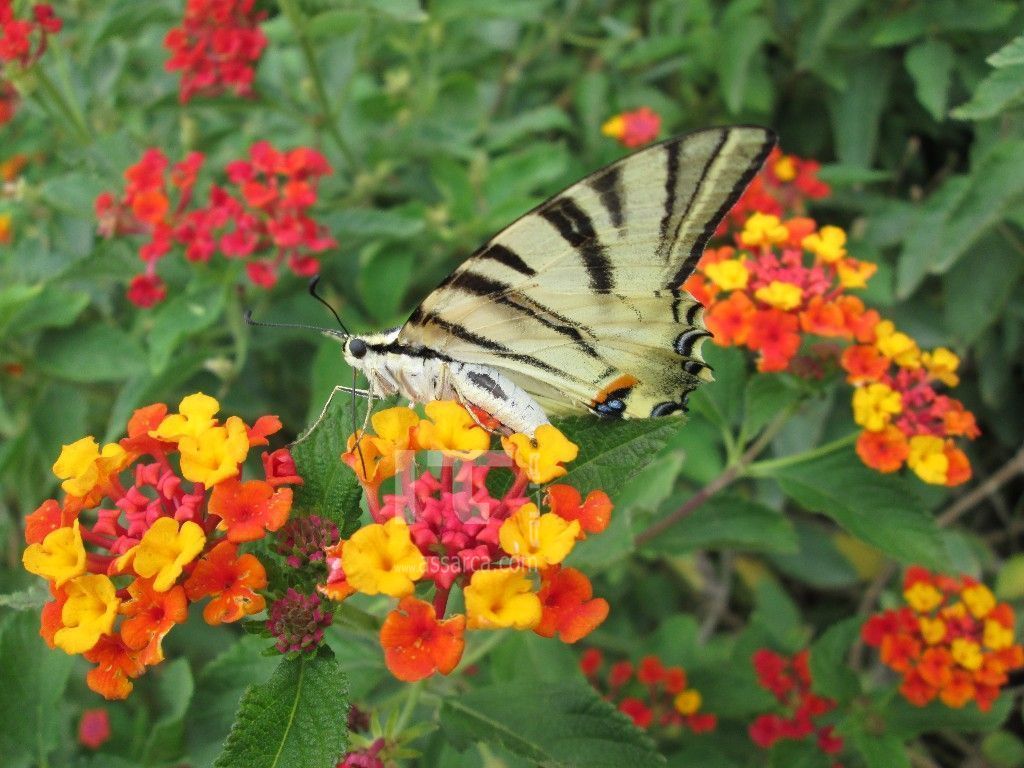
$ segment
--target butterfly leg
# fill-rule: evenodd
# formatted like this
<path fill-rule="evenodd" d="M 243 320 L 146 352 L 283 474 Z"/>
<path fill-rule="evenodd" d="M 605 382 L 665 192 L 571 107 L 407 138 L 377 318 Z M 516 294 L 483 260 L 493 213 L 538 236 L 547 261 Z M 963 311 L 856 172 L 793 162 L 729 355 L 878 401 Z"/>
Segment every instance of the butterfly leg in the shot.
<path fill-rule="evenodd" d="M 357 397 L 370 398 L 370 390 L 356 388 L 343 385 L 338 385 L 333 388 L 319 415 L 310 427 L 301 434 L 291 445 L 296 445 L 306 440 L 309 436 L 324 419 L 332 402 L 334 397 L 340 392 L 353 395 Z"/>

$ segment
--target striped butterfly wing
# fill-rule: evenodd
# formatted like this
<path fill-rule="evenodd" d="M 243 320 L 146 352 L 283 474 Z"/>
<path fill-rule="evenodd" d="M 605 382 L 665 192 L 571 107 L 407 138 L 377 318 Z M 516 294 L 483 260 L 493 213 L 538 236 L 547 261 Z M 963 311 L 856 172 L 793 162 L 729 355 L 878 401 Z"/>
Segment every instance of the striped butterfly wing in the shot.
<path fill-rule="evenodd" d="M 550 412 L 589 410 L 602 415 L 640 418 L 665 415 L 684 409 L 686 395 L 702 380 L 712 379 L 699 350 L 705 336 L 701 305 L 680 287 L 695 267 L 710 236 L 761 166 L 776 140 L 771 131 L 756 127 L 731 127 L 703 130 L 649 147 L 590 175 L 529 212 L 483 245 L 422 302 L 399 333 L 399 343 L 427 349 L 460 361 L 497 367 L 536 398 Z"/>

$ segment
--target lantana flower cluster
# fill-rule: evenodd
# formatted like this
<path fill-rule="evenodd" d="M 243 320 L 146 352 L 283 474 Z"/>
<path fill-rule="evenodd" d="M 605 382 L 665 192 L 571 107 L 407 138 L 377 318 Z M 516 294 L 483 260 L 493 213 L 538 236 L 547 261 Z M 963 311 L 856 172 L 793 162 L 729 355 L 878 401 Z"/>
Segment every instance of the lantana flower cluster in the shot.
<path fill-rule="evenodd" d="M 543 490 L 543 510 L 527 498 L 529 483 L 545 484 L 567 473 L 563 465 L 575 459 L 579 449 L 550 424 L 539 427 L 533 440 L 519 433 L 502 439 L 503 455 L 490 452 L 491 436 L 461 404 L 445 400 L 426 404 L 426 419 L 407 407 L 390 408 L 372 415 L 372 434 L 360 431 L 350 436 L 343 459 L 363 485 L 372 520 L 326 553 L 329 575 L 319 591 L 337 601 L 356 593 L 396 597 L 400 603 L 386 618 L 379 634 L 388 670 L 405 682 L 451 672 L 462 658 L 466 630 L 513 628 L 572 643 L 584 637 L 607 618 L 608 603 L 594 596 L 588 576 L 562 563 L 580 540 L 607 528 L 612 505 L 603 491 L 591 491 L 585 499 L 569 485 L 552 485 Z M 505 492 L 495 497 L 489 488 L 495 473 L 512 474 Z M 449 596 L 455 587 L 460 588 L 465 613 L 449 613 Z M 416 456 L 440 456 L 439 472 L 416 466 Z M 417 585 L 433 586 L 433 599 L 429 602 L 414 594 Z M 397 494 L 381 494 L 383 481 L 397 477 Z M 485 455 L 487 464 L 474 463 Z"/>
<path fill-rule="evenodd" d="M 55 14 L 51 4 L 37 3 L 31 7 L 31 18 L 18 18 L 15 13 L 13 0 L 0 0 L 0 63 L 13 63 L 25 68 L 32 66 L 45 52 L 48 44 L 48 36 L 60 32 L 63 22 Z"/>
<path fill-rule="evenodd" d="M 172 53 L 165 65 L 167 71 L 181 71 L 179 101 L 186 104 L 194 95 L 213 96 L 229 91 L 243 97 L 251 96 L 256 65 L 268 41 L 259 26 L 267 13 L 255 10 L 255 0 L 187 0 L 181 26 L 171 29 L 165 37 L 164 46 Z"/>
<path fill-rule="evenodd" d="M 825 755 L 836 755 L 842 752 L 844 745 L 843 739 L 835 734 L 832 725 L 815 722 L 835 709 L 837 703 L 832 699 L 820 696 L 811 691 L 812 679 L 809 664 L 809 653 L 806 648 L 789 658 L 767 649 L 761 649 L 755 653 L 752 659 L 759 685 L 770 692 L 779 704 L 779 711 L 758 716 L 749 726 L 749 736 L 760 748 L 769 749 L 777 742 L 783 740 L 812 740 Z M 840 768 L 840 763 L 833 763 L 833 768 Z"/>
<path fill-rule="evenodd" d="M 665 731 L 687 728 L 694 733 L 703 733 L 716 729 L 717 715 L 701 711 L 703 699 L 699 691 L 689 686 L 685 670 L 678 666 L 667 666 L 655 655 L 646 655 L 635 665 L 627 660 L 618 661 L 605 668 L 604 654 L 598 649 L 590 648 L 580 658 L 580 668 L 590 683 L 622 712 L 631 718 L 636 726 L 643 729 L 659 729 Z"/>
<path fill-rule="evenodd" d="M 101 236 L 139 235 L 145 237 L 138 254 L 146 270 L 132 279 L 127 296 L 137 306 L 150 307 L 166 298 L 166 286 L 156 272 L 157 263 L 177 246 L 182 246 L 188 262 L 208 263 L 217 252 L 228 259 L 245 260 L 248 277 L 254 284 L 267 289 L 275 284 L 280 267 L 285 264 L 294 274 L 307 277 L 320 271 L 317 255 L 336 245 L 326 229 L 310 217 L 310 208 L 317 202 L 319 180 L 333 171 L 320 152 L 302 147 L 281 152 L 263 140 L 252 145 L 248 158 L 231 162 L 225 167 L 229 186 L 211 185 L 205 204 L 196 203 L 196 182 L 205 161 L 203 153 L 193 152 L 172 167 L 161 149 L 148 149 L 138 163 L 125 170 L 126 187 L 120 197 L 105 191 L 94 202 Z"/>
<path fill-rule="evenodd" d="M 635 110 L 620 113 L 608 119 L 601 127 L 602 134 L 616 140 L 623 146 L 631 149 L 640 147 L 657 139 L 661 129 L 661 118 L 659 114 L 648 107 L 641 107 Z"/>
<path fill-rule="evenodd" d="M 53 598 L 42 610 L 41 635 L 51 647 L 83 656 L 96 666 L 87 674 L 88 687 L 109 699 L 123 699 L 133 690 L 133 680 L 163 660 L 162 639 L 187 617 L 190 605 L 209 597 L 202 614 L 209 624 L 233 622 L 264 609 L 265 599 L 259 592 L 268 583 L 264 567 L 254 555 L 240 553 L 240 547 L 282 527 L 290 515 L 293 485 L 301 482 L 287 448 L 262 453 L 264 479 L 242 480 L 242 467 L 252 447 L 268 445 L 268 438 L 282 427 L 276 416 L 261 416 L 251 427 L 236 416 L 218 420 L 219 402 L 199 392 L 183 399 L 176 414 L 160 403 L 138 409 L 128 422 L 126 438 L 101 446 L 90 436 L 64 446 L 53 468 L 65 494 L 63 500 L 48 499 L 26 519 L 23 567 L 48 581 Z"/>
<path fill-rule="evenodd" d="M 1015 642 L 1015 613 L 1010 605 L 998 602 L 988 587 L 969 576 L 952 577 L 934 573 L 916 565 L 906 570 L 903 586 L 905 606 L 872 616 L 861 629 L 864 642 L 878 648 L 882 662 L 901 675 L 900 693 L 913 705 L 924 706 L 936 698 L 948 707 L 959 708 L 974 700 L 981 711 L 988 711 L 1007 682 L 1009 672 L 1024 668 L 1024 647 Z"/>

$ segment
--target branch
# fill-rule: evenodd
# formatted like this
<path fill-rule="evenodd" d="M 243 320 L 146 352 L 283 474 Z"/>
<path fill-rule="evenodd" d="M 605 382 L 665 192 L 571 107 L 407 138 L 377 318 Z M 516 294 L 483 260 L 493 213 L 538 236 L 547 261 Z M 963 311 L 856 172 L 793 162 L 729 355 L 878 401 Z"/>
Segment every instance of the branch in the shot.
<path fill-rule="evenodd" d="M 991 496 L 1001 487 L 1019 475 L 1024 474 L 1024 445 L 1018 451 L 1016 455 L 979 485 L 953 502 L 937 519 L 939 526 L 946 527 L 950 525 L 975 506 L 986 498 Z"/>

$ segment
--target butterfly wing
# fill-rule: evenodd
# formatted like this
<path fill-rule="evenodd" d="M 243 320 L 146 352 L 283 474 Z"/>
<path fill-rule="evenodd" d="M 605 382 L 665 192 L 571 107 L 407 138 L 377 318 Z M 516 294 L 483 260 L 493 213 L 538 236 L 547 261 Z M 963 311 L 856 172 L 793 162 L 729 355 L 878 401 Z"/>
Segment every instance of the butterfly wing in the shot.
<path fill-rule="evenodd" d="M 705 336 L 701 305 L 680 287 L 695 267 L 709 238 L 760 167 L 776 140 L 772 133 L 764 128 L 742 126 L 703 130 L 644 149 L 586 177 L 517 220 L 482 246 L 422 302 L 399 333 L 400 344 L 499 369 L 553 411 L 588 409 L 600 414 L 640 418 L 670 414 L 683 409 L 686 394 L 710 376 L 699 351 Z"/>

